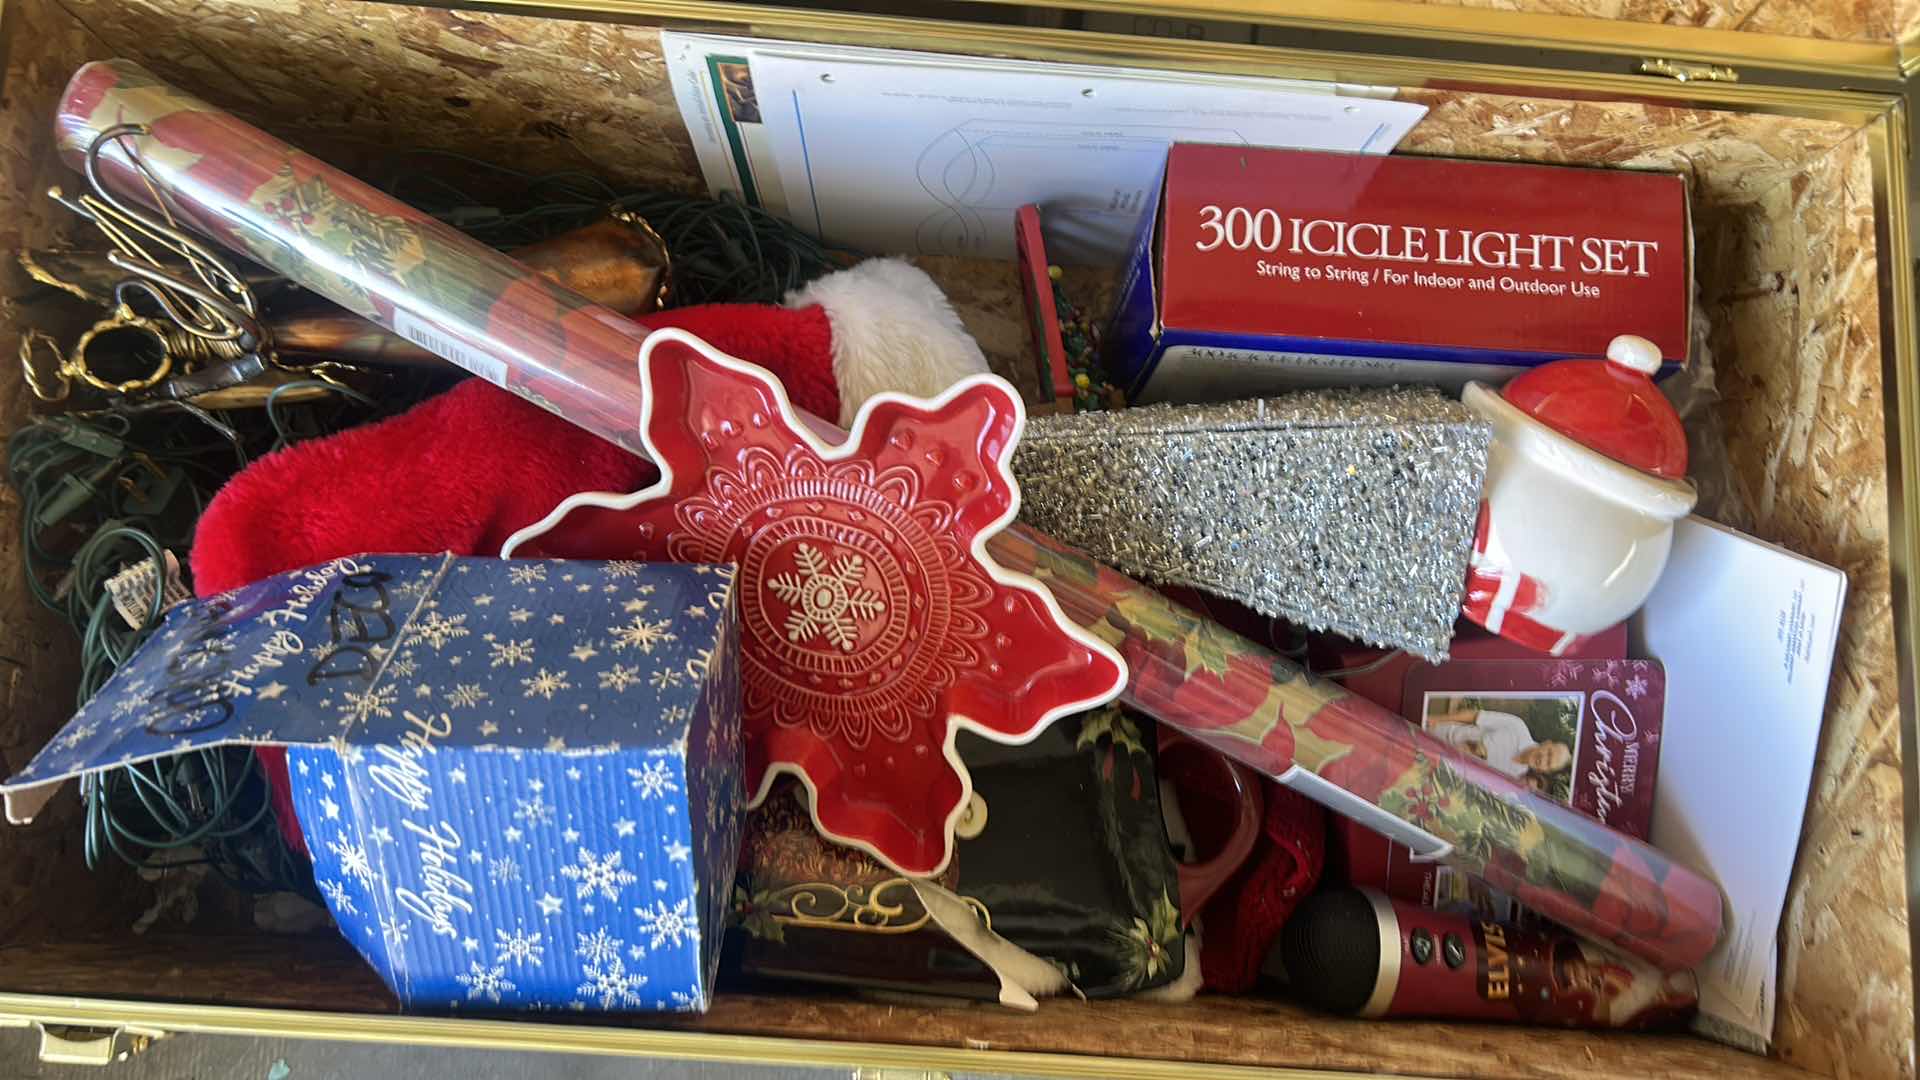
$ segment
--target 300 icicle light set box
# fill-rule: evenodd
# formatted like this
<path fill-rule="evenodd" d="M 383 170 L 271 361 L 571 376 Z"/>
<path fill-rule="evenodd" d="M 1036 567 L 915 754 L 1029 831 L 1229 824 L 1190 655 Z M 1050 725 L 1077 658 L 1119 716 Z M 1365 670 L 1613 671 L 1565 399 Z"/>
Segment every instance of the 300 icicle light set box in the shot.
<path fill-rule="evenodd" d="M 733 567 L 370 555 L 291 572 L 171 610 L 162 629 L 4 790 L 10 819 L 30 819 L 64 780 L 113 766 L 223 744 L 286 745 L 293 800 L 319 888 L 342 931 L 407 1006 L 428 1009 L 564 1008 L 617 1011 L 702 1009 L 711 995 L 740 835 L 740 711 Z"/>
<path fill-rule="evenodd" d="M 1457 388 L 1470 379 L 1500 381 L 1534 365 L 1571 356 L 1602 356 L 1611 338 L 1625 330 L 1653 341 L 1669 372 L 1686 361 L 1690 327 L 1692 239 L 1687 185 L 1675 174 L 1178 143 L 1170 149 L 1157 210 L 1143 217 L 1105 349 L 1109 375 L 1140 402 L 1219 401 L 1312 386 L 1428 382 Z"/>

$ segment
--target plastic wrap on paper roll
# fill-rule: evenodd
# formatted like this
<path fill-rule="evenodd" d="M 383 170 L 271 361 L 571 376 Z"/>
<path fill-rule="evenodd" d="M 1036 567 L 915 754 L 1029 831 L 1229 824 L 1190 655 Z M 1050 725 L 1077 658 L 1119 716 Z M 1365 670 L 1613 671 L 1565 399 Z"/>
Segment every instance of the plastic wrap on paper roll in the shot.
<path fill-rule="evenodd" d="M 83 171 L 88 148 L 110 130 L 128 133 L 105 141 L 98 154 L 101 181 L 119 196 L 150 202 L 148 183 L 133 170 L 136 159 L 176 219 L 389 331 L 638 454 L 635 358 L 648 331 L 382 192 L 165 82 L 131 61 L 111 60 L 86 64 L 71 78 L 55 118 L 56 145 L 68 165 Z"/>
<path fill-rule="evenodd" d="M 1722 926 L 1721 896 L 1713 884 L 1646 845 L 1533 794 L 1424 735 L 1399 718 L 1328 683 L 1308 679 L 1296 666 L 1040 533 L 1017 524 L 993 537 L 988 550 L 1001 565 L 1045 582 L 1069 616 L 1118 648 L 1130 663 L 1128 702 L 1344 813 L 1407 836 L 1573 930 L 1621 946 L 1667 969 L 1696 966 L 1718 941 Z M 139 125 L 128 137 L 108 140 L 99 156 L 104 183 L 125 197 L 141 198 L 150 180 L 177 218 L 354 311 L 594 432 L 638 452 L 635 364 L 646 329 L 588 301 L 312 157 L 163 83 L 130 61 L 104 61 L 80 68 L 63 98 L 55 125 L 62 150 L 77 167 L 95 138 L 117 125 Z M 128 154 L 137 154 L 148 176 L 135 175 Z"/>
<path fill-rule="evenodd" d="M 1002 565 L 1031 574 L 1048 585 L 1068 614 L 1107 639 L 1129 663 L 1129 683 L 1122 700 L 1295 789 L 1494 886 L 1569 928 L 1612 943 L 1668 970 L 1695 967 L 1713 950 L 1723 930 L 1723 902 L 1717 886 L 1648 845 L 1540 796 L 1482 763 L 1457 752 L 1384 709 L 1218 625 L 1041 534 L 1010 530 L 990 541 L 989 550 Z"/>
<path fill-rule="evenodd" d="M 1270 399 L 1192 406 L 1161 406 L 1033 418 L 1014 460 L 1023 520 L 1131 575 L 1231 597 L 1267 615 L 1443 662 L 1460 612 L 1492 428 L 1458 403 L 1429 388 L 1306 391 Z"/>

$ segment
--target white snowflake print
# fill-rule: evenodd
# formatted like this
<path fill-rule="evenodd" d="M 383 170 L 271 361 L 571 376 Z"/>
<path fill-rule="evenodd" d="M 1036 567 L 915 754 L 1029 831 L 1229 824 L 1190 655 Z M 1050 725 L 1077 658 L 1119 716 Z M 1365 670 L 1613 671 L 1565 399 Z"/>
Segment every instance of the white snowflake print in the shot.
<path fill-rule="evenodd" d="M 616 956 L 603 965 L 588 965 L 583 972 L 585 981 L 575 990 L 585 1001 L 597 1001 L 602 1010 L 612 1010 L 616 1005 L 641 1006 L 642 1000 L 636 991 L 647 983 L 647 977 L 638 973 L 627 973 L 620 958 Z"/>
<path fill-rule="evenodd" d="M 457 981 L 467 987 L 467 999 L 472 1000 L 485 996 L 490 1002 L 499 1003 L 502 999 L 502 994 L 515 991 L 516 985 L 505 978 L 505 966 L 498 964 L 486 969 L 479 962 L 470 962 L 470 972 L 454 976 Z"/>
<path fill-rule="evenodd" d="M 345 875 L 357 878 L 363 885 L 371 887 L 374 875 L 367 854 L 361 845 L 347 843 L 345 836 L 341 835 L 327 842 L 327 848 L 339 859 L 341 872 Z"/>
<path fill-rule="evenodd" d="M 495 962 L 499 964 L 513 963 L 518 966 L 542 966 L 544 949 L 541 932 L 529 934 L 517 926 L 511 934 L 501 928 L 495 930 L 497 940 L 495 944 L 496 951 Z"/>
<path fill-rule="evenodd" d="M 547 566 L 537 563 L 523 563 L 509 567 L 509 580 L 516 585 L 529 586 L 537 582 L 545 582 L 547 578 Z"/>
<path fill-rule="evenodd" d="M 606 563 L 602 569 L 606 576 L 612 578 L 627 578 L 639 576 L 645 569 L 645 563 L 631 560 L 614 560 Z"/>
<path fill-rule="evenodd" d="M 410 678 L 418 673 L 418 662 L 409 655 L 403 655 L 390 660 L 384 669 L 386 674 L 398 678 Z"/>
<path fill-rule="evenodd" d="M 879 594 L 859 585 L 867 570 L 861 555 L 849 555 L 830 562 L 817 548 L 804 543 L 797 546 L 795 555 L 800 573 L 789 571 L 772 577 L 766 585 L 790 606 L 785 626 L 790 641 L 804 643 L 820 637 L 844 651 L 852 651 L 857 641 L 860 623 L 884 614 L 887 605 Z"/>
<path fill-rule="evenodd" d="M 576 882 L 576 899 L 585 899 L 597 891 L 604 899 L 617 900 L 623 888 L 637 881 L 637 875 L 620 867 L 622 856 L 618 851 L 599 856 L 582 846 L 577 851 L 577 865 L 563 866 L 560 871 L 562 875 Z"/>
<path fill-rule="evenodd" d="M 685 681 L 680 671 L 666 668 L 661 668 L 652 672 L 649 678 L 649 684 L 658 689 L 668 689 L 680 686 Z"/>
<path fill-rule="evenodd" d="M 612 668 L 598 673 L 599 689 L 611 689 L 617 692 L 625 692 L 629 687 L 643 681 L 637 666 L 615 664 Z"/>
<path fill-rule="evenodd" d="M 678 990 L 669 992 L 669 997 L 674 1006 L 674 1010 L 678 1012 L 692 1012 L 696 1010 L 696 1002 L 692 995 Z"/>
<path fill-rule="evenodd" d="M 1580 666 L 1578 662 L 1572 661 L 1561 661 L 1553 665 L 1548 675 L 1549 685 L 1557 687 L 1565 686 L 1580 675 Z"/>
<path fill-rule="evenodd" d="M 523 821 L 530 826 L 539 825 L 549 825 L 555 822 L 555 807 L 547 803 L 542 796 L 537 794 L 530 798 L 517 800 L 517 806 L 513 815 L 515 819 Z"/>
<path fill-rule="evenodd" d="M 490 643 L 490 667 L 511 666 L 532 662 L 534 656 L 533 639 L 509 640 Z"/>
<path fill-rule="evenodd" d="M 517 860 L 509 856 L 503 856 L 490 859 L 487 866 L 487 873 L 490 880 L 496 883 L 505 883 L 519 880 L 521 873 L 521 868 Z"/>
<path fill-rule="evenodd" d="M 382 936 L 389 945 L 403 945 L 410 939 L 410 928 L 408 924 L 397 919 L 389 919 L 381 918 L 379 923 Z"/>
<path fill-rule="evenodd" d="M 1637 699 L 1645 696 L 1649 690 L 1649 682 L 1644 676 L 1636 674 L 1629 678 L 1625 683 L 1624 692 L 1629 696 Z"/>
<path fill-rule="evenodd" d="M 683 897 L 673 908 L 668 908 L 663 901 L 655 901 L 652 909 L 642 907 L 633 909 L 638 918 L 641 931 L 652 935 L 648 948 L 658 950 L 664 943 L 679 947 L 685 939 L 697 943 L 699 939 L 698 929 L 691 920 L 689 912 L 689 901 Z"/>
<path fill-rule="evenodd" d="M 357 908 L 344 883 L 325 879 L 316 879 L 316 883 L 326 899 L 330 908 L 338 915 L 351 915 L 358 914 Z"/>
<path fill-rule="evenodd" d="M 392 710 L 397 700 L 397 687 L 391 683 L 365 691 L 357 692 L 350 691 L 343 694 L 340 708 L 343 715 L 343 725 L 364 722 L 372 717 L 391 718 L 393 714 Z"/>
<path fill-rule="evenodd" d="M 677 640 L 677 636 L 670 631 L 671 621 L 666 619 L 651 621 L 637 615 L 625 625 L 615 628 L 613 632 L 613 646 L 617 649 L 635 648 L 650 655 L 655 645 Z"/>
<path fill-rule="evenodd" d="M 571 685 L 563 672 L 551 672 L 542 666 L 535 676 L 520 679 L 526 698 L 538 696 L 550 701 L 557 692 L 572 689 Z"/>
<path fill-rule="evenodd" d="M 657 760 L 644 763 L 640 768 L 626 770 L 632 781 L 631 786 L 639 790 L 643 799 L 662 797 L 667 793 L 679 791 L 670 766 L 667 760 Z"/>
<path fill-rule="evenodd" d="M 465 613 L 451 617 L 435 611 L 414 624 L 407 637 L 407 643 L 423 643 L 429 645 L 438 653 L 449 642 L 469 635 L 471 631 L 464 625 L 468 617 Z"/>
<path fill-rule="evenodd" d="M 1598 676 L 1610 685 L 1618 685 L 1623 666 L 1621 662 L 1616 660 L 1607 660 L 1599 667 Z"/>
<path fill-rule="evenodd" d="M 675 705 L 662 712 L 662 717 L 665 723 L 670 726 L 677 726 L 686 722 L 690 716 L 690 711 L 684 706 Z"/>
<path fill-rule="evenodd" d="M 592 934 L 576 933 L 577 942 L 575 951 L 577 956 L 589 964 L 602 965 L 619 959 L 622 940 L 611 936 L 603 926 L 595 930 Z"/>
<path fill-rule="evenodd" d="M 487 700 L 490 696 L 479 684 L 464 684 L 457 684 L 444 695 L 450 707 L 457 708 L 474 707 Z"/>

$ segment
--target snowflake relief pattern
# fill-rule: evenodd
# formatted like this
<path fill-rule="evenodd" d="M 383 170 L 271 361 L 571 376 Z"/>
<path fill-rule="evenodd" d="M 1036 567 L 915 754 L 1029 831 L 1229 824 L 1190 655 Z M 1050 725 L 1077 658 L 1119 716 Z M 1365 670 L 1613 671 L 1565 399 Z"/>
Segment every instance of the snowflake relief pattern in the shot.
<path fill-rule="evenodd" d="M 359 912 L 351 894 L 342 882 L 325 879 L 317 879 L 316 884 L 324 896 L 329 907 L 338 915 L 355 915 Z"/>
<path fill-rule="evenodd" d="M 497 884 L 503 884 L 519 880 L 521 876 L 521 868 L 517 860 L 509 856 L 493 857 L 487 861 L 487 871 L 489 880 Z"/>
<path fill-rule="evenodd" d="M 360 845 L 348 843 L 343 834 L 328 841 L 326 848 L 338 858 L 342 874 L 356 878 L 365 886 L 370 888 L 373 884 L 374 874 L 365 849 Z"/>
<path fill-rule="evenodd" d="M 534 655 L 533 640 L 527 639 L 496 641 L 489 644 L 490 658 L 490 667 L 515 666 L 532 662 Z"/>
<path fill-rule="evenodd" d="M 512 933 L 496 928 L 495 963 L 538 967 L 542 965 L 544 949 L 541 933 L 528 933 L 518 926 Z"/>
<path fill-rule="evenodd" d="M 618 900 L 622 890 L 637 880 L 637 876 L 630 871 L 621 868 L 622 853 L 615 851 L 600 857 L 584 847 L 577 849 L 576 864 L 561 867 L 560 873 L 576 883 L 576 898 L 585 899 L 596 892 L 607 900 Z"/>
<path fill-rule="evenodd" d="M 474 707 L 489 699 L 490 695 L 479 683 L 461 683 L 455 685 L 445 693 L 445 699 L 451 708 L 469 708 Z"/>
<path fill-rule="evenodd" d="M 640 768 L 626 770 L 631 779 L 631 786 L 640 791 L 642 799 L 662 798 L 668 793 L 679 791 L 669 762 L 663 758 L 642 763 Z"/>
<path fill-rule="evenodd" d="M 677 640 L 677 636 L 670 631 L 671 619 L 648 620 L 641 615 L 636 615 L 626 624 L 613 629 L 613 647 L 618 650 L 633 648 L 650 655 L 656 645 Z"/>
<path fill-rule="evenodd" d="M 555 694 L 573 688 L 563 672 L 551 672 L 542 666 L 535 676 L 520 679 L 524 691 L 524 696 L 528 698 L 538 696 L 545 700 L 552 700 Z"/>
<path fill-rule="evenodd" d="M 467 999 L 472 1000 L 484 997 L 492 1003 L 500 1003 L 503 993 L 510 993 L 516 989 L 515 984 L 505 978 L 505 966 L 498 964 L 487 968 L 476 962 L 470 962 L 469 972 L 455 976 L 456 981 L 467 987 Z"/>
<path fill-rule="evenodd" d="M 851 652 L 857 643 L 860 624 L 884 613 L 887 605 L 877 592 L 860 586 L 867 569 L 860 555 L 849 555 L 830 562 L 817 548 L 805 543 L 797 545 L 794 556 L 800 572 L 786 571 L 767 580 L 767 587 L 789 605 L 785 626 L 790 641 L 803 644 L 819 637 L 845 652 Z"/>
<path fill-rule="evenodd" d="M 397 698 L 397 686 L 388 684 L 364 691 L 344 693 L 341 701 L 342 725 L 347 726 L 357 723 L 362 723 L 376 716 L 384 719 L 392 717 Z"/>
<path fill-rule="evenodd" d="M 635 908 L 633 913 L 638 917 L 642 932 L 652 935 L 648 948 L 657 949 L 666 943 L 678 948 L 685 939 L 697 943 L 700 934 L 689 912 L 689 900 L 682 899 L 670 909 L 663 901 L 655 901 L 652 908 L 643 907 Z"/>
<path fill-rule="evenodd" d="M 590 933 L 577 933 L 575 954 L 588 964 L 602 964 L 619 958 L 623 943 L 620 939 L 612 937 L 603 926 Z"/>
<path fill-rule="evenodd" d="M 509 579 L 512 584 L 529 587 L 537 583 L 545 583 L 547 579 L 547 566 L 539 563 L 518 563 L 509 568 Z"/>
<path fill-rule="evenodd" d="M 543 797 L 537 794 L 529 798 L 518 799 L 513 817 L 531 826 L 553 824 L 556 816 L 556 808 L 545 801 Z"/>
<path fill-rule="evenodd" d="M 640 1006 L 644 1003 L 637 991 L 647 983 L 647 976 L 637 973 L 626 973 L 622 960 L 617 955 L 602 964 L 589 964 L 583 971 L 584 981 L 575 991 L 584 1002 L 595 1003 L 603 1010 L 611 1010 L 618 1006 Z"/>
<path fill-rule="evenodd" d="M 1649 682 L 1643 675 L 1635 674 L 1627 679 L 1623 691 L 1630 697 L 1637 699 L 1645 697 L 1649 690 Z"/>
<path fill-rule="evenodd" d="M 642 677 L 637 666 L 616 664 L 607 670 L 598 673 L 599 688 L 612 690 L 623 693 L 632 686 L 642 682 Z"/>

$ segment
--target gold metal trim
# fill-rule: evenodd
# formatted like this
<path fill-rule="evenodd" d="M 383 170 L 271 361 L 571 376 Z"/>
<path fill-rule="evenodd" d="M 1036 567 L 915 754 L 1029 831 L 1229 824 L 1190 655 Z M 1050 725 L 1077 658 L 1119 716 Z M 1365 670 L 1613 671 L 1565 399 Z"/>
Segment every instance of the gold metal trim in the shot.
<path fill-rule="evenodd" d="M 1651 78 L 1643 75 L 1548 69 L 1426 58 L 1148 37 L 1090 31 L 951 21 L 770 6 L 748 6 L 726 0 L 423 0 L 421 6 L 591 21 L 676 26 L 790 39 L 1068 62 L 1150 67 L 1168 70 L 1263 75 L 1339 82 L 1649 101 L 1679 106 L 1726 109 L 1829 120 L 1861 128 L 1880 118 L 1901 99 L 1893 93 Z M 1684 56 L 1686 51 L 1648 47 L 1634 50 L 1636 55 Z M 1876 77 L 1890 77 L 1895 68 L 1890 62 Z"/>
<path fill-rule="evenodd" d="M 1894 78 L 1900 69 L 1901 48 L 1893 41 L 1861 42 L 1543 12 L 1510 11 L 1445 3 L 1408 3 L 1401 0 L 1135 0 L 1071 0 L 1065 7 L 1093 12 L 1180 17 L 1305 29 L 1370 33 L 1426 39 L 1439 38 L 1473 44 L 1568 50 L 1630 56 L 1658 55 L 1701 62 L 1744 65 L 1823 74 Z M 975 0 L 991 4 L 1031 6 L 1029 0 Z"/>
<path fill-rule="evenodd" d="M 645 1028 L 527 1023 L 522 1021 L 354 1014 L 75 998 L 0 993 L 0 1024 L 13 1017 L 29 1022 L 99 1028 L 138 1026 L 179 1034 L 241 1035 L 416 1046 L 649 1057 L 708 1062 L 822 1068 L 897 1068 L 1043 1077 L 1101 1077 L 1105 1080 L 1255 1080 L 1259 1078 L 1294 1078 L 1298 1080 L 1353 1080 L 1352 1072 L 1192 1063 L 1048 1053 L 862 1043 L 655 1030 Z"/>
<path fill-rule="evenodd" d="M 1909 205 L 1912 155 L 1910 120 L 1905 107 L 1895 107 L 1884 120 L 1866 130 L 1873 175 L 1877 246 L 1883 250 L 1880 296 L 1890 532 L 1890 589 L 1894 617 L 1896 670 L 1898 674 L 1907 891 L 1911 956 L 1920 957 L 1920 777 L 1920 694 L 1916 690 L 1916 650 L 1920 648 L 1920 605 L 1914 575 L 1920 568 L 1920 458 L 1920 345 L 1914 336 L 1920 331 Z M 1916 997 L 1920 997 L 1920 967 L 1909 973 Z"/>

